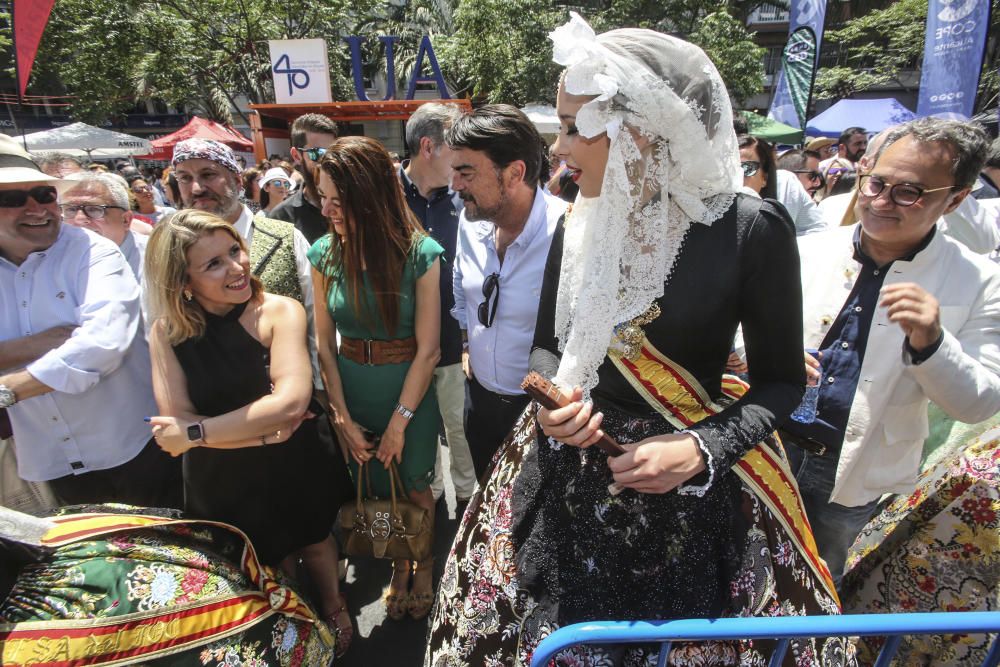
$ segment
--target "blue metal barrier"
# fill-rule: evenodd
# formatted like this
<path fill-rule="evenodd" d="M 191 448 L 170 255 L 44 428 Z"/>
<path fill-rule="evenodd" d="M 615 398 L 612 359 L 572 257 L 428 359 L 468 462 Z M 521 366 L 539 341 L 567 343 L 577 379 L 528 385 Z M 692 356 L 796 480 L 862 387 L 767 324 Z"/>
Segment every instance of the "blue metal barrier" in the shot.
<path fill-rule="evenodd" d="M 979 634 L 1000 632 L 1000 612 L 952 612 L 948 613 L 910 613 L 825 616 L 804 616 L 674 620 L 670 621 L 615 621 L 579 623 L 560 628 L 539 643 L 532 658 L 531 667 L 542 667 L 561 651 L 574 645 L 591 644 L 661 643 L 659 665 L 664 667 L 672 641 L 706 641 L 752 639 L 776 639 L 777 644 L 769 665 L 775 667 L 781 664 L 788 646 L 788 639 L 803 637 L 856 636 L 886 636 L 887 640 L 874 667 L 887 667 L 898 648 L 903 635 L 944 634 Z M 1000 661 L 1000 637 L 994 641 L 981 667 L 996 667 Z"/>

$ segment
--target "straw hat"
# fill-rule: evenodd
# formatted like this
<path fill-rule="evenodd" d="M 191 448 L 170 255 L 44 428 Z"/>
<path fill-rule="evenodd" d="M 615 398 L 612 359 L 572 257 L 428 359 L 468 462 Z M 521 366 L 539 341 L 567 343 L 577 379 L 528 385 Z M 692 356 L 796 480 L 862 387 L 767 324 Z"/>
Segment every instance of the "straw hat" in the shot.
<path fill-rule="evenodd" d="M 837 140 L 829 137 L 818 137 L 807 142 L 805 146 L 805 150 L 820 152 L 824 149 L 836 143 Z"/>
<path fill-rule="evenodd" d="M 0 184 L 31 183 L 48 182 L 55 185 L 64 183 L 61 179 L 50 176 L 41 171 L 28 152 L 24 150 L 18 141 L 8 135 L 0 134 Z"/>

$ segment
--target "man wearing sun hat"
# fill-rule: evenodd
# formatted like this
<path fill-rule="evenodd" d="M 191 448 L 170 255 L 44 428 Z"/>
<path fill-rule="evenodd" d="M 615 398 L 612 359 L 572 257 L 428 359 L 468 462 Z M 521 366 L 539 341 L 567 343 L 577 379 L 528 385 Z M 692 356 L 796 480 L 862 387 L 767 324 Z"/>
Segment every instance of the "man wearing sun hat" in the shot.
<path fill-rule="evenodd" d="M 7 408 L 17 442 L 18 474 L 24 481 L 48 481 L 63 504 L 118 502 L 147 506 L 179 506 L 181 488 L 179 462 L 158 449 L 142 417 L 155 414 L 149 354 L 140 324 L 140 290 L 129 264 L 113 242 L 83 229 L 62 224 L 56 199 L 65 182 L 41 172 L 28 154 L 11 138 L 0 134 L 0 408 Z"/>

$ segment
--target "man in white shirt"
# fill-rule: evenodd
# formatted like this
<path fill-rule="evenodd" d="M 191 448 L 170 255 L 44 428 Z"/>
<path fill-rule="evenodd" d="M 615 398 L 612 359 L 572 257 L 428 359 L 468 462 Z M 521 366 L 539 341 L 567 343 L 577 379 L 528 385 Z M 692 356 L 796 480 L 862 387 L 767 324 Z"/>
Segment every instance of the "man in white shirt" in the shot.
<path fill-rule="evenodd" d="M 544 192 L 539 186 L 543 155 L 543 143 L 532 123 L 521 111 L 509 105 L 486 105 L 456 120 L 445 137 L 452 152 L 452 187 L 466 203 L 460 221 L 454 276 L 455 315 L 467 344 L 462 359 L 468 379 L 466 384 L 465 429 L 477 476 L 482 478 L 493 456 L 530 400 L 519 385 L 527 373 L 545 263 L 554 231 L 568 204 Z"/>
<path fill-rule="evenodd" d="M 61 224 L 57 202 L 57 188 L 65 183 L 42 173 L 14 140 L 0 134 L 0 408 L 8 408 L 17 444 L 19 477 L 29 481 L 48 481 L 63 504 L 118 502 L 147 506 L 179 507 L 181 499 L 180 461 L 159 450 L 142 418 L 157 413 L 152 391 L 149 353 L 141 327 L 139 286 L 124 256 L 114 243 L 91 232 Z"/>
<path fill-rule="evenodd" d="M 129 207 L 128 193 L 119 180 L 109 174 L 94 174 L 82 172 L 68 179 L 68 188 L 60 194 L 60 208 L 64 222 L 77 227 L 82 227 L 109 239 L 117 245 L 125 257 L 138 283 L 142 286 L 142 265 L 148 236 L 131 230 L 132 213 Z"/>

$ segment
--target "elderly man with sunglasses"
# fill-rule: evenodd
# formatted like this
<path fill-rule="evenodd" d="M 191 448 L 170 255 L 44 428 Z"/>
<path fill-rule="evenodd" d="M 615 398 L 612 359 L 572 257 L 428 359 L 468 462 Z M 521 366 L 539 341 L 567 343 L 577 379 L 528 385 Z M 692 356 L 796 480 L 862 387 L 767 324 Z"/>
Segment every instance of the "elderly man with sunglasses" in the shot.
<path fill-rule="evenodd" d="M 847 550 L 885 493 L 910 493 L 914 488 L 928 427 L 927 406 L 929 399 L 956 420 L 975 424 L 1000 412 L 1000 267 L 940 232 L 938 219 L 957 208 L 968 195 L 986 156 L 986 136 L 977 126 L 927 117 L 900 126 L 889 133 L 868 170 L 860 176 L 856 214 L 860 223 L 800 238 L 804 309 L 804 348 L 820 350 L 816 357 L 806 354 L 808 382 L 819 387 L 816 417 L 808 423 L 790 420 L 783 427 L 783 435 L 821 555 L 837 580 L 842 576 Z"/>
<path fill-rule="evenodd" d="M 57 195 L 66 182 L 43 174 L 14 140 L 0 134 L 0 408 L 7 408 L 16 439 L 19 477 L 32 482 L 48 481 L 63 504 L 114 502 L 151 506 L 178 506 L 180 499 L 180 467 L 152 441 L 143 417 L 155 413 L 149 354 L 141 328 L 140 290 L 133 272 L 116 244 L 89 231 L 61 224 Z"/>
<path fill-rule="evenodd" d="M 528 371 L 546 258 L 559 220 L 568 204 L 539 188 L 544 145 L 535 127 L 521 111 L 508 105 L 487 105 L 455 120 L 444 137 L 451 150 L 452 188 L 465 203 L 460 217 L 453 280 L 455 303 L 452 311 L 467 343 L 462 362 L 466 370 L 465 431 L 477 478 L 482 478 L 493 456 L 530 400 L 519 385 Z"/>

